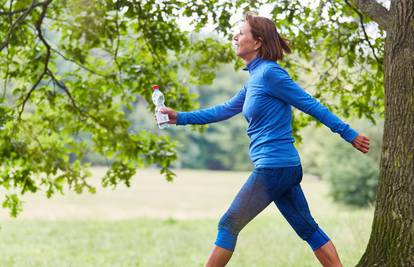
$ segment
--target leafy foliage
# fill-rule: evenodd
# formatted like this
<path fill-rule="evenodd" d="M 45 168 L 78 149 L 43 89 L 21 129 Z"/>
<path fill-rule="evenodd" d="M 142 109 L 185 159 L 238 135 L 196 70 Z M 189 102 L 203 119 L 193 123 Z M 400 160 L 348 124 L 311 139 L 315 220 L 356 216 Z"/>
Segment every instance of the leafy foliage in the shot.
<path fill-rule="evenodd" d="M 175 17 L 180 16 L 189 16 L 198 18 L 194 22 L 195 28 L 201 28 L 210 15 L 217 24 L 217 29 L 225 33 L 229 27 L 227 18 L 231 15 L 224 9 L 228 4 L 220 5 L 215 1 L 204 1 L 200 3 L 189 3 L 185 1 L 112 1 L 107 0 L 45 1 L 25 0 L 19 1 L 1 0 L 0 5 L 0 72 L 3 94 L 1 101 L 0 185 L 12 194 L 5 196 L 3 206 L 10 208 L 13 216 L 17 214 L 21 206 L 18 195 L 43 191 L 50 197 L 56 192 L 62 192 L 67 188 L 79 192 L 96 190 L 88 183 L 88 164 L 84 160 L 86 154 L 91 152 L 102 155 L 111 163 L 111 167 L 103 178 L 103 186 L 115 186 L 120 183 L 128 184 L 137 167 L 157 164 L 168 181 L 175 176 L 170 167 L 176 156 L 176 144 L 170 138 L 139 129 L 133 130 L 127 116 L 139 98 L 150 103 L 150 84 L 159 83 L 165 92 L 168 106 L 183 110 L 196 109 L 195 96 L 188 91 L 189 82 L 183 82 L 179 75 L 179 71 L 190 74 L 192 81 L 201 84 L 210 83 L 215 76 L 213 71 L 220 63 L 233 61 L 235 57 L 230 46 L 213 39 L 192 41 L 191 34 L 179 29 Z"/>
<path fill-rule="evenodd" d="M 330 192 L 336 202 L 337 201 L 342 202 L 346 204 L 358 206 L 365 206 L 369 204 L 373 204 L 375 200 L 378 182 L 379 172 L 379 166 L 371 157 L 348 157 L 342 161 L 334 156 L 332 164 L 324 174 L 324 178 L 330 182 L 331 187 Z M 353 148 L 348 146 L 340 151 L 345 152 Z"/>
<path fill-rule="evenodd" d="M 174 175 L 170 167 L 176 156 L 176 144 L 168 137 L 132 127 L 128 116 L 139 99 L 150 103 L 150 84 L 159 83 L 166 94 L 167 105 L 178 110 L 190 110 L 196 108 L 195 97 L 188 89 L 193 84 L 210 84 L 215 77 L 215 69 L 222 63 L 235 62 L 236 58 L 229 45 L 218 39 L 210 38 L 199 40 L 178 27 L 176 17 L 190 17 L 196 33 L 208 22 L 215 25 L 217 32 L 231 40 L 229 17 L 238 9 L 253 10 L 265 3 L 272 3 L 274 16 L 282 33 L 292 40 L 292 46 L 300 57 L 307 59 L 320 55 L 314 66 L 303 66 L 293 58 L 283 63 L 295 78 L 297 72 L 319 70 L 320 78 L 316 86 L 316 96 L 332 108 L 340 110 L 345 116 L 366 116 L 373 121 L 375 113 L 383 110 L 383 94 L 382 85 L 383 31 L 374 27 L 345 1 L 320 1 L 317 7 L 305 6 L 298 1 L 223 1 L 171 1 L 83 0 L 65 1 L 43 0 L 0 0 L 0 80 L 3 90 L 0 100 L 0 133 L 2 140 L 0 144 L 0 185 L 10 193 L 5 198 L 2 206 L 9 207 L 15 216 L 20 209 L 19 195 L 29 192 L 44 192 L 50 197 L 56 192 L 62 192 L 68 187 L 76 192 L 95 191 L 89 183 L 85 155 L 91 152 L 102 155 L 112 164 L 102 181 L 104 186 L 115 186 L 121 182 L 129 185 L 131 177 L 138 166 L 159 165 L 167 180 L 171 180 Z M 309 122 L 297 115 L 295 125 L 306 126 Z M 361 24 L 372 28 L 375 34 L 367 35 Z M 334 95 L 339 102 L 327 102 Z"/>

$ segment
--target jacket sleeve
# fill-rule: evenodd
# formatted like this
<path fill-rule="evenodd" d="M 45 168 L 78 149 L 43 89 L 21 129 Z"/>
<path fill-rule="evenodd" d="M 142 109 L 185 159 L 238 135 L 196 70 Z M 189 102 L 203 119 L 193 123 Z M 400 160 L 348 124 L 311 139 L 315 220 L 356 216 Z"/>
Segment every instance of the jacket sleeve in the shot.
<path fill-rule="evenodd" d="M 196 124 L 205 124 L 212 123 L 225 120 L 241 112 L 243 107 L 246 91 L 244 86 L 237 94 L 230 99 L 224 103 L 211 107 L 194 111 L 188 112 L 178 112 L 177 121 L 177 125 Z"/>
<path fill-rule="evenodd" d="M 352 142 L 357 137 L 358 133 L 347 124 L 345 123 L 334 114 L 326 107 L 319 102 L 293 81 L 285 70 L 276 66 L 267 69 L 264 73 L 264 77 L 266 92 L 272 96 L 277 98 L 287 103 L 312 116 L 332 130 L 330 131 L 337 133 L 348 142 Z"/>

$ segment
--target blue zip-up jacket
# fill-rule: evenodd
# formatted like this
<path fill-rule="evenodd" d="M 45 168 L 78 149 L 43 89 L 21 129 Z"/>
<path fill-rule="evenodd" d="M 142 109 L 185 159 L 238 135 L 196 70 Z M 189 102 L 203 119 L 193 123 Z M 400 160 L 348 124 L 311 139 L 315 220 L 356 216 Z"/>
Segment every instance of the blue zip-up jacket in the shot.
<path fill-rule="evenodd" d="M 208 108 L 189 112 L 178 112 L 177 125 L 196 124 L 206 124 L 225 120 L 237 114 L 242 112 L 248 123 L 247 134 L 250 139 L 250 157 L 255 167 L 283 167 L 300 165 L 300 159 L 298 153 L 293 144 L 294 140 L 292 133 L 292 106 L 314 117 L 348 142 L 352 142 L 359 134 L 342 121 L 314 98 L 307 93 L 292 80 L 286 71 L 275 62 L 257 57 L 249 63 L 245 69 L 249 71 L 250 77 L 241 90 L 233 97 L 225 103 Z"/>

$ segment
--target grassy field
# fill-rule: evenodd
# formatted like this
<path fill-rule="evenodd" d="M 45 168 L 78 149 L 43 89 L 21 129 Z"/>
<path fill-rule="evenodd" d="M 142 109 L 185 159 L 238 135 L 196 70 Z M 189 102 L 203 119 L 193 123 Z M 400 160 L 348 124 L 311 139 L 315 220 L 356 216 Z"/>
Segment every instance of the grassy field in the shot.
<path fill-rule="evenodd" d="M 72 266 L 111 266 L 170 267 L 202 266 L 209 253 L 216 235 L 217 222 L 249 174 L 242 172 L 221 172 L 178 170 L 176 180 L 172 183 L 166 183 L 156 170 L 141 170 L 135 177 L 131 188 L 120 187 L 115 190 L 98 188 L 97 195 L 84 194 L 78 195 L 70 193 L 47 200 L 44 196 L 26 196 L 25 201 L 25 209 L 18 219 L 10 219 L 3 209 L 0 214 L 0 266 L 17 266 L 21 267 L 40 266 Z M 228 266 L 232 267 L 273 266 L 319 266 L 307 244 L 299 239 L 277 210 L 273 203 L 241 232 L 233 258 Z M 302 184 L 315 219 L 334 241 L 345 266 L 353 266 L 361 256 L 368 240 L 373 213 L 373 209 L 356 209 L 334 204 L 327 195 L 327 185 L 311 177 L 305 177 Z M 96 167 L 94 174 L 93 183 L 99 185 L 99 178 L 105 170 Z"/>

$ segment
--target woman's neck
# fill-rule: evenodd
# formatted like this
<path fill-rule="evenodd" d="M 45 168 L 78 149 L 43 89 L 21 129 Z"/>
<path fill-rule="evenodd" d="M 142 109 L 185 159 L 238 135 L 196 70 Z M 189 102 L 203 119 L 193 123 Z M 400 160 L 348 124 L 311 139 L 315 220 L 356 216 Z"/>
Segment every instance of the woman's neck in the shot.
<path fill-rule="evenodd" d="M 250 55 L 246 55 L 246 56 L 247 57 L 243 58 L 245 62 L 246 66 L 248 64 L 258 56 L 258 55 L 257 51 L 256 53 Z"/>

